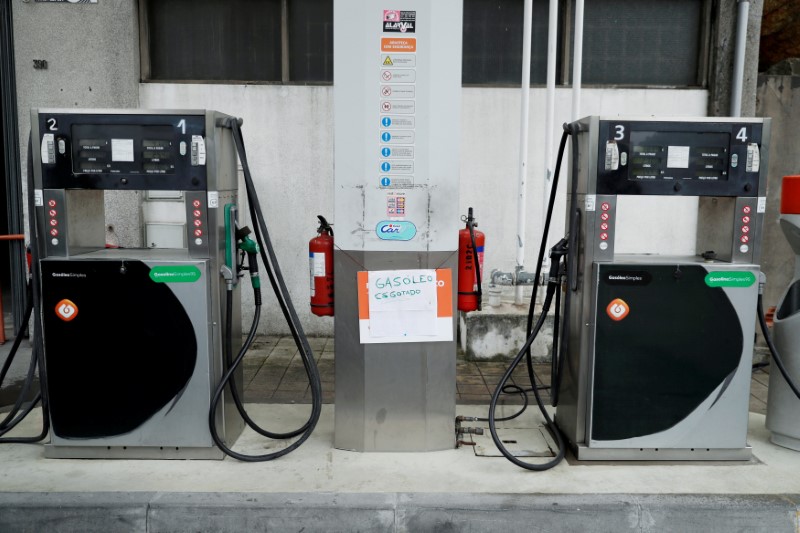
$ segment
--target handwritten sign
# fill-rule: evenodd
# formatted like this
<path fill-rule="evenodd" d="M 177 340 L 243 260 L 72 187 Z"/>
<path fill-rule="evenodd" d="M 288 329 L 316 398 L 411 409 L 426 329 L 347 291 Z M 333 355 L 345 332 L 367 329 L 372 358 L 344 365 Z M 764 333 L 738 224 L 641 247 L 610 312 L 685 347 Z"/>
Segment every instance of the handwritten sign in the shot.
<path fill-rule="evenodd" d="M 358 290 L 360 331 L 361 343 L 446 341 L 453 339 L 451 271 L 447 269 L 419 269 L 414 270 L 372 271 L 358 273 Z"/>
<path fill-rule="evenodd" d="M 436 278 L 434 270 L 401 270 L 399 271 L 373 271 L 368 273 L 368 287 L 370 314 L 370 333 L 371 337 L 416 336 L 435 336 L 436 302 Z"/>

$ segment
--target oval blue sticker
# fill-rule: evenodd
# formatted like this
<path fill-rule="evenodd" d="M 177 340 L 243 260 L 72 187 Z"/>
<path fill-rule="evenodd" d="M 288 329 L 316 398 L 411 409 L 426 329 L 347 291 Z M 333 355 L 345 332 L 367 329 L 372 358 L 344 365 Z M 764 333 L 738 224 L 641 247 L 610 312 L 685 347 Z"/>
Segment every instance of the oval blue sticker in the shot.
<path fill-rule="evenodd" d="M 381 221 L 376 226 L 376 233 L 381 240 L 392 240 L 407 241 L 412 239 L 416 234 L 416 227 L 412 222 L 406 221 Z"/>

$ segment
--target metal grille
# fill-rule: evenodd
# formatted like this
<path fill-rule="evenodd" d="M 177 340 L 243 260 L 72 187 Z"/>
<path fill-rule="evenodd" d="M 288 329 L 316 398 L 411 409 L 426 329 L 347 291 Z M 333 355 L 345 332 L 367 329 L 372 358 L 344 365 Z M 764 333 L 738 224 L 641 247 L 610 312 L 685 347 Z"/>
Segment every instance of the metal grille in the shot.
<path fill-rule="evenodd" d="M 698 85 L 698 64 L 701 45 L 703 0 L 654 0 L 633 2 L 629 0 L 590 0 L 585 3 L 583 62 L 583 83 L 612 84 L 687 86 Z"/>
<path fill-rule="evenodd" d="M 522 0 L 464 0 L 463 47 L 462 80 L 464 84 L 520 84 L 521 78 L 523 19 L 524 12 Z M 542 84 L 546 82 L 548 7 L 547 0 L 534 0 L 532 18 L 531 83 Z"/>
<path fill-rule="evenodd" d="M 281 81 L 281 0 L 175 0 L 147 0 L 146 4 L 150 80 L 250 81 Z"/>

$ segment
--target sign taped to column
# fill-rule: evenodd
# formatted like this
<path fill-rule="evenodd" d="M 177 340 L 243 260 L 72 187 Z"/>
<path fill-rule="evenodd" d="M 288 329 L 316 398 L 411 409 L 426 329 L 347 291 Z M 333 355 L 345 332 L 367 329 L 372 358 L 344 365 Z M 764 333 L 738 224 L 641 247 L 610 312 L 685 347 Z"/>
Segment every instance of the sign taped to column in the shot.
<path fill-rule="evenodd" d="M 362 271 L 357 273 L 357 283 L 360 335 L 361 344 L 376 343 L 419 342 L 453 341 L 452 273 L 450 269 L 420 269 L 418 270 Z"/>

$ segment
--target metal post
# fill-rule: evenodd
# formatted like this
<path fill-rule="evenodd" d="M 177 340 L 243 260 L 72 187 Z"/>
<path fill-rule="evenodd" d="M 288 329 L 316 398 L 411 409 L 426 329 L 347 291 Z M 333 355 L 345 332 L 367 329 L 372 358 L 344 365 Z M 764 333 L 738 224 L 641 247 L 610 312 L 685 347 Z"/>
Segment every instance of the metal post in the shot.
<path fill-rule="evenodd" d="M 530 67 L 532 23 L 532 0 L 525 0 L 524 7 L 523 48 L 521 90 L 520 147 L 519 179 L 517 213 L 517 247 L 515 272 L 518 278 L 519 274 L 524 268 L 525 246 L 526 212 L 526 191 L 528 147 L 530 89 Z M 515 290 L 515 304 L 523 304 L 523 287 L 517 283 Z"/>
<path fill-rule="evenodd" d="M 738 3 L 738 8 L 736 38 L 734 62 L 734 68 L 732 80 L 730 115 L 734 117 L 741 117 L 741 112 L 744 70 L 745 57 L 747 38 L 747 32 L 750 2 L 747 0 L 740 0 Z"/>

